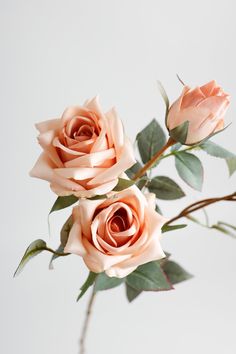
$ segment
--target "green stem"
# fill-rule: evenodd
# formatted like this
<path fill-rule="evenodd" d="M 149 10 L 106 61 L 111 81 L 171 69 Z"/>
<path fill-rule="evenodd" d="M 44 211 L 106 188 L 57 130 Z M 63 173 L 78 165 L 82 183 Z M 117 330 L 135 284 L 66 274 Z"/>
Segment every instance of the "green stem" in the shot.
<path fill-rule="evenodd" d="M 188 147 L 188 148 L 177 151 L 173 151 L 167 154 L 160 157 L 160 160 L 162 160 L 168 157 L 177 155 L 178 153 L 187 151 L 195 149 L 197 146 L 190 146 L 192 147 Z"/>
<path fill-rule="evenodd" d="M 70 253 L 63 253 L 55 251 L 52 249 L 47 247 L 43 250 L 45 250 L 57 256 L 61 257 L 70 255 Z"/>

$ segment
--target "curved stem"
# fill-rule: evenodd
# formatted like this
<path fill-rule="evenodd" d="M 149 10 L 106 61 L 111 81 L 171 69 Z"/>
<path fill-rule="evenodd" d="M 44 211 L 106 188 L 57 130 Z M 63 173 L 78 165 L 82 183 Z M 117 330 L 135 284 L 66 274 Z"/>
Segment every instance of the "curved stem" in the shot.
<path fill-rule="evenodd" d="M 54 251 L 53 249 L 47 247 L 44 249 L 51 253 L 55 255 L 56 256 L 61 257 L 70 255 L 70 253 L 66 253 Z"/>
<path fill-rule="evenodd" d="M 152 160 L 150 160 L 138 171 L 133 178 L 134 181 L 136 181 L 146 173 L 146 171 L 150 169 L 153 165 L 162 155 L 168 148 L 176 143 L 177 142 L 172 139 L 173 138 L 169 138 L 169 139 L 165 145 L 150 159 Z"/>
<path fill-rule="evenodd" d="M 92 307 L 94 302 L 96 293 L 95 294 L 94 290 L 93 290 L 91 295 L 89 301 L 87 308 L 85 320 L 84 322 L 82 331 L 80 339 L 80 349 L 79 354 L 85 354 L 85 341 L 87 333 L 89 323 L 91 316 Z"/>
<path fill-rule="evenodd" d="M 169 220 L 165 225 L 168 225 L 179 219 L 183 217 L 185 217 L 189 214 L 198 210 L 204 208 L 209 205 L 213 204 L 220 201 L 236 201 L 236 192 L 222 197 L 214 198 L 210 198 L 201 200 L 192 204 L 185 208 L 178 214 L 174 217 Z"/>

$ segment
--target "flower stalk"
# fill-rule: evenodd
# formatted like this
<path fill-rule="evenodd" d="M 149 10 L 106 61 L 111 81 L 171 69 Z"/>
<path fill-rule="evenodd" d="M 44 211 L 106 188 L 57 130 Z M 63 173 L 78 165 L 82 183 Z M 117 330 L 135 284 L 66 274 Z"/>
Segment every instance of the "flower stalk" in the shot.
<path fill-rule="evenodd" d="M 96 294 L 94 290 L 94 288 L 89 299 L 89 300 L 87 309 L 82 331 L 79 343 L 80 343 L 80 349 L 79 354 L 85 354 L 85 342 L 88 328 L 91 316 L 92 310 L 92 309 L 94 302 Z"/>
<path fill-rule="evenodd" d="M 169 220 L 165 225 L 168 225 L 181 218 L 186 217 L 191 213 L 206 207 L 217 202 L 224 201 L 236 201 L 236 192 L 233 193 L 222 197 L 210 198 L 201 200 L 192 204 L 185 208 L 178 214 L 174 217 Z"/>
<path fill-rule="evenodd" d="M 176 144 L 176 141 L 170 137 L 166 144 L 145 164 L 135 175 L 133 178 L 134 181 L 136 181 L 143 176 L 146 172 L 148 170 L 160 159 L 165 151 L 170 147 L 175 144 Z"/>

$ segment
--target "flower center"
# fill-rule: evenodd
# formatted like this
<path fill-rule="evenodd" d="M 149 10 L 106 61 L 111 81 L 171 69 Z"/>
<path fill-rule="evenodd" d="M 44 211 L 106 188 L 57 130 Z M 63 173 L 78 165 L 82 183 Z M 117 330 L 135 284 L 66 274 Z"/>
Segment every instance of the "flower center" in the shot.
<path fill-rule="evenodd" d="M 80 126 L 79 129 L 74 131 L 73 134 L 73 138 L 76 140 L 80 140 L 80 138 L 84 138 L 89 139 L 93 136 L 95 128 L 91 126 L 86 124 L 84 124 Z"/>
<path fill-rule="evenodd" d="M 121 216 L 118 215 L 113 217 L 110 223 L 110 227 L 112 232 L 121 232 L 126 230 L 126 224 L 124 220 Z"/>

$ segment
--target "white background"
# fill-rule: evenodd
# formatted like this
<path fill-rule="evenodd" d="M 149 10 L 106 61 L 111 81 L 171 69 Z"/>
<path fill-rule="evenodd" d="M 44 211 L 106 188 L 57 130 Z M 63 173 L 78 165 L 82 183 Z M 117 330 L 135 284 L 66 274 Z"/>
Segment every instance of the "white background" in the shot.
<path fill-rule="evenodd" d="M 37 134 L 33 124 L 38 121 L 60 116 L 66 106 L 73 104 L 81 104 L 86 99 L 99 93 L 104 110 L 115 104 L 125 124 L 127 133 L 132 138 L 155 116 L 163 124 L 164 106 L 157 89 L 156 79 L 161 79 L 172 101 L 180 94 L 181 86 L 175 77 L 176 72 L 190 85 L 202 84 L 214 78 L 232 95 L 232 104 L 227 116 L 227 122 L 233 121 L 232 127 L 213 140 L 235 152 L 236 127 L 235 122 L 236 103 L 235 76 L 235 2 L 227 0 L 169 1 L 89 0 L 85 1 L 37 0 L 1 0 L 0 23 L 1 48 L 0 61 L 1 133 L 1 236 L 0 259 L 1 288 L 0 295 L 0 353 L 5 354 L 76 354 L 78 350 L 77 340 L 84 315 L 87 296 L 77 304 L 75 299 L 87 273 L 79 257 L 73 256 L 57 261 L 54 272 L 47 269 L 49 254 L 42 254 L 31 262 L 19 278 L 13 280 L 12 275 L 26 247 L 35 239 L 41 237 L 54 246 L 58 244 L 58 232 L 69 211 L 59 212 L 51 217 L 52 236 L 49 241 L 47 225 L 47 213 L 55 199 L 46 182 L 29 178 L 28 173 L 41 151 L 35 139 Z M 176 287 L 175 291 L 164 293 L 146 293 L 130 305 L 127 301 L 122 287 L 100 294 L 97 299 L 88 337 L 87 354 L 115 354 L 122 353 L 149 354 L 164 353 L 168 354 L 235 353 L 236 242 L 227 236 L 190 224 L 189 228 L 166 234 L 163 241 L 163 248 L 172 253 L 173 257 L 196 277 Z M 203 192 L 198 194 L 182 183 L 176 173 L 173 160 L 163 161 L 157 173 L 170 175 L 178 181 L 190 196 L 182 200 L 171 202 L 159 202 L 167 218 L 174 215 L 191 201 L 210 196 L 220 196 L 235 190 L 236 175 L 229 179 L 225 162 L 212 158 L 200 152 L 205 168 L 205 182 Z M 234 203 L 223 203 L 209 208 L 209 212 L 212 224 L 220 219 L 236 224 Z"/>

